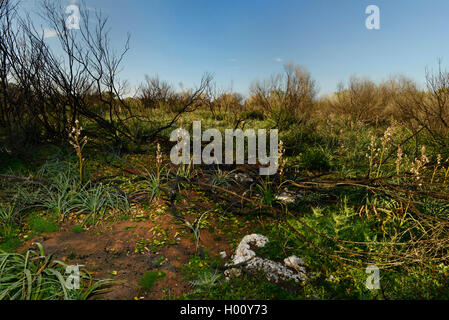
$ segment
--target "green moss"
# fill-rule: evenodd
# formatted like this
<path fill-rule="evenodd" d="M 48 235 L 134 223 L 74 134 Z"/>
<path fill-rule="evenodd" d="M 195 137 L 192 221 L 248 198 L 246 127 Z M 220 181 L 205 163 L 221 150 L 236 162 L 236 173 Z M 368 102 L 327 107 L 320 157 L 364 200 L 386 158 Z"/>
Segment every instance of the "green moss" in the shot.
<path fill-rule="evenodd" d="M 80 233 L 84 231 L 84 228 L 82 226 L 78 225 L 77 225 L 73 227 L 72 228 L 72 232 L 76 233 Z"/>
<path fill-rule="evenodd" d="M 140 281 L 140 285 L 142 288 L 147 290 L 151 290 L 155 283 L 159 280 L 165 277 L 166 275 L 164 272 L 160 271 L 147 271 L 142 277 Z"/>
<path fill-rule="evenodd" d="M 58 231 L 59 229 L 58 225 L 55 222 L 47 220 L 43 218 L 39 217 L 32 217 L 29 221 L 31 229 L 39 233 L 50 233 Z"/>
<path fill-rule="evenodd" d="M 15 236 L 11 236 L 3 240 L 0 244 L 0 249 L 6 252 L 11 253 L 15 252 L 17 249 L 23 245 L 23 243 L 20 238 L 19 238 Z"/>

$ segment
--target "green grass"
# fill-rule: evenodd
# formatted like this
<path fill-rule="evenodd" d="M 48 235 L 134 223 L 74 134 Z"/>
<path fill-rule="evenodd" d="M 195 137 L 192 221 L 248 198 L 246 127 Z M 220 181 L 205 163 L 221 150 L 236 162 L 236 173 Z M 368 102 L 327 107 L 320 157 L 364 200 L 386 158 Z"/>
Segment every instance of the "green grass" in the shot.
<path fill-rule="evenodd" d="M 94 295 L 104 292 L 107 286 L 112 281 L 106 280 L 96 281 L 89 276 L 85 271 L 80 270 L 80 288 L 69 289 L 66 284 L 67 278 L 65 272 L 67 265 L 59 261 L 53 260 L 51 256 L 45 255 L 42 245 L 37 244 L 37 250 L 29 250 L 24 254 L 8 253 L 0 251 L 0 300 L 85 300 Z"/>
<path fill-rule="evenodd" d="M 4 174 L 12 171 L 13 172 L 18 172 L 25 171 L 28 167 L 27 163 L 21 159 L 17 157 L 12 156 L 6 153 L 0 152 L 0 174 Z"/>
<path fill-rule="evenodd" d="M 53 221 L 51 221 L 41 217 L 31 217 L 29 221 L 31 229 L 36 232 L 39 233 L 50 233 L 57 232 L 59 229 L 58 225 Z"/>
<path fill-rule="evenodd" d="M 228 281 L 215 269 L 222 264 L 221 258 L 217 256 L 212 256 L 206 252 L 204 258 L 197 256 L 192 257 L 189 262 L 183 268 L 184 279 L 189 281 L 192 286 L 191 292 L 183 295 L 180 299 L 189 299 L 228 300 L 257 300 L 280 299 L 284 300 L 291 299 L 299 299 L 304 298 L 304 293 L 300 286 L 289 283 L 274 284 L 268 281 L 263 274 L 248 274 L 244 273 L 238 277 L 231 277 Z"/>
<path fill-rule="evenodd" d="M 73 226 L 71 230 L 72 230 L 72 232 L 76 233 L 80 233 L 84 231 L 84 228 L 82 226 L 78 225 L 74 226 Z"/>
<path fill-rule="evenodd" d="M 0 234 L 2 234 L 7 237 L 11 235 L 16 227 L 19 219 L 20 217 L 20 209 L 19 211 L 15 204 L 4 205 L 0 203 Z"/>
<path fill-rule="evenodd" d="M 203 257 L 194 256 L 183 269 L 185 280 L 192 284 L 192 290 L 182 298 L 205 299 L 430 299 L 448 298 L 449 288 L 446 279 L 449 274 L 448 266 L 428 255 L 423 261 L 380 270 L 382 291 L 369 291 L 365 286 L 367 275 L 364 268 L 372 262 L 385 262 L 381 255 L 391 250 L 395 257 L 405 252 L 387 245 L 397 240 L 396 235 L 406 233 L 400 240 L 416 239 L 431 233 L 432 222 L 419 220 L 420 216 L 409 211 L 403 216 L 409 194 L 417 190 L 423 193 L 413 197 L 418 210 L 429 217 L 448 218 L 448 204 L 444 196 L 433 198 L 431 192 L 447 192 L 449 179 L 445 180 L 445 170 L 449 164 L 444 162 L 449 152 L 432 142 L 432 138 L 424 132 L 412 139 L 407 140 L 411 133 L 407 128 L 395 123 L 391 143 L 386 145 L 381 167 L 370 168 L 368 156 L 372 138 L 377 148 L 381 147 L 386 125 L 347 123 L 344 119 L 334 118 L 314 121 L 306 126 L 288 122 L 279 134 L 286 148 L 288 162 L 281 185 L 276 177 L 260 180 L 239 194 L 255 200 L 255 206 L 241 202 L 242 211 L 236 206 L 230 207 L 230 201 L 213 199 L 217 208 L 233 208 L 213 211 L 198 223 L 198 230 L 208 230 L 216 241 L 227 241 L 234 250 L 244 234 L 261 233 L 271 240 L 264 248 L 257 249 L 257 255 L 279 262 L 291 255 L 296 255 L 304 260 L 306 268 L 317 276 L 304 285 L 292 283 L 271 283 L 261 274 L 246 274 L 226 281 L 217 268 L 224 263 L 221 259 L 207 254 Z M 102 221 L 122 220 L 145 221 L 149 216 L 133 215 L 126 197 L 109 184 L 87 183 L 83 186 L 78 181 L 76 164 L 70 155 L 57 150 L 50 155 L 47 150 L 38 170 L 31 170 L 30 164 L 10 156 L 0 155 L 0 164 L 17 175 L 30 176 L 50 182 L 48 186 L 22 184 L 14 190 L 14 184 L 4 184 L 0 190 L 2 196 L 15 193 L 19 211 L 14 210 L 15 204 L 5 202 L 0 209 L 0 247 L 6 251 L 13 252 L 23 244 L 18 235 L 30 227 L 34 233 L 57 232 L 59 222 L 71 216 L 80 220 L 71 230 L 75 233 L 83 232 L 84 227 L 95 225 Z M 200 194 L 200 189 L 194 183 L 196 177 L 208 179 L 211 184 L 235 191 L 231 172 L 219 169 L 203 177 L 197 167 L 181 166 L 158 177 L 153 164 L 146 166 L 148 180 L 130 184 L 135 176 L 121 173 L 117 179 L 125 182 L 116 185 L 129 194 L 144 190 L 154 197 L 164 196 L 162 191 L 172 184 L 176 172 L 193 183 L 183 183 L 175 199 L 176 203 L 189 202 L 189 192 Z M 352 178 L 365 179 L 371 170 L 371 179 L 377 176 L 385 178 L 385 182 L 405 189 L 402 204 L 392 197 L 392 192 L 387 185 L 374 185 L 376 194 L 358 185 L 332 186 L 332 182 Z M 217 128 L 221 131 L 233 125 L 232 114 L 220 113 L 216 120 L 206 109 L 183 115 L 183 125 L 189 129 L 192 120 L 203 119 L 203 129 Z M 433 167 L 422 172 L 425 183 L 419 187 L 410 173 L 411 162 L 420 157 L 420 150 L 424 144 L 432 166 L 436 163 L 438 153 L 442 153 L 443 163 L 432 175 Z M 173 244 L 164 230 L 152 229 L 158 233 L 154 239 L 137 239 L 135 252 L 159 251 L 164 246 Z M 247 114 L 248 122 L 246 128 L 271 128 L 273 119 L 265 119 L 260 111 Z M 143 290 L 149 290 L 166 274 L 156 271 L 148 271 L 142 277 L 140 284 Z M 284 186 L 288 186 L 288 192 L 298 193 L 297 201 L 287 206 L 276 200 L 276 195 L 284 191 Z M 396 173 L 396 148 L 399 143 L 408 160 L 402 162 L 401 177 L 388 178 Z M 91 170 L 117 159 L 92 155 L 88 156 Z M 351 260 L 348 266 L 338 263 L 323 252 L 335 253 Z M 195 209 L 195 203 L 181 213 L 199 218 L 204 211 Z M 146 162 L 155 152 L 154 146 L 141 146 L 148 154 L 141 156 Z M 273 216 L 257 202 L 289 215 Z M 310 183 L 303 189 L 288 185 L 288 181 Z M 162 110 L 154 110 L 155 115 L 167 120 L 169 115 Z M 321 180 L 330 185 L 322 190 L 314 184 Z M 207 192 L 200 197 L 205 204 L 212 199 Z M 360 255 L 346 256 L 341 252 L 344 248 Z M 28 217 L 37 209 L 41 210 L 38 217 Z M 447 236 L 448 232 L 444 229 L 440 235 Z M 138 130 L 150 130 L 143 125 Z M 416 221 L 428 230 L 423 231 Z M 147 203 L 144 210 L 152 210 Z M 129 226 L 124 230 L 131 230 L 136 226 Z M 365 254 L 371 254 L 373 258 L 367 259 Z M 197 240 L 192 234 L 193 243 Z"/>
<path fill-rule="evenodd" d="M 139 282 L 141 287 L 142 288 L 148 291 L 152 289 L 156 282 L 160 280 L 166 276 L 165 272 L 159 271 L 147 271 L 142 277 Z"/>
<path fill-rule="evenodd" d="M 16 251 L 17 249 L 23 245 L 23 242 L 19 237 L 15 236 L 10 236 L 8 237 L 3 239 L 3 240 L 0 244 L 0 249 L 6 252 L 12 253 Z"/>

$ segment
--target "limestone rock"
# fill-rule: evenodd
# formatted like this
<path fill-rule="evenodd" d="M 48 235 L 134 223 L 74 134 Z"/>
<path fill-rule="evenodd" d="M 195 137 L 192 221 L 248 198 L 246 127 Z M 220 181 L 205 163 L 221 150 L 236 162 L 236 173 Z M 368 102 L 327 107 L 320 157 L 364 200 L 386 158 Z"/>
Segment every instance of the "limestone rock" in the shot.
<path fill-rule="evenodd" d="M 269 242 L 268 238 L 262 235 L 256 234 L 251 234 L 253 235 L 248 235 L 244 237 L 239 245 L 236 250 L 235 254 L 233 258 L 233 264 L 239 264 L 247 261 L 256 256 L 256 254 L 251 248 L 251 244 L 257 247 L 263 247 Z"/>
<path fill-rule="evenodd" d="M 249 271 L 263 271 L 266 275 L 267 279 L 276 282 L 280 280 L 289 280 L 291 279 L 298 282 L 307 280 L 307 276 L 303 261 L 299 258 L 295 256 L 288 257 L 284 261 L 284 265 L 280 263 L 263 258 L 257 257 L 255 252 L 251 250 L 251 246 L 259 247 L 263 247 L 270 241 L 267 237 L 257 234 L 252 234 L 244 237 L 237 248 L 235 253 L 232 258 L 232 262 L 226 265 L 231 268 L 225 271 L 225 276 L 228 278 L 233 275 L 235 276 L 240 274 L 234 266 L 238 265 L 245 268 Z"/>
<path fill-rule="evenodd" d="M 251 183 L 255 181 L 247 174 L 243 173 L 238 173 L 234 175 L 234 177 L 235 181 L 239 183 Z"/>
<path fill-rule="evenodd" d="M 295 203 L 296 199 L 296 196 L 289 194 L 285 192 L 282 193 L 276 196 L 276 200 L 283 201 L 281 202 L 288 203 Z"/>
<path fill-rule="evenodd" d="M 297 257 L 298 256 L 292 256 L 284 259 L 284 263 L 286 266 L 291 268 L 299 272 L 305 272 L 304 263 L 302 259 Z"/>

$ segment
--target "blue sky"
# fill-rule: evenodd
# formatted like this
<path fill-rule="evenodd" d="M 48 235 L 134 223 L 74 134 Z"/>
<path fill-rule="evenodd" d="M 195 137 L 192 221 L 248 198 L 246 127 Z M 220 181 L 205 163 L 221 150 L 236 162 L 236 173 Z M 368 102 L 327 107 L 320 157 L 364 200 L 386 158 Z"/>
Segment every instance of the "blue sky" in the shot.
<path fill-rule="evenodd" d="M 273 73 L 281 71 L 284 63 L 292 61 L 307 68 L 318 82 L 321 94 L 334 92 L 339 81 L 345 81 L 353 74 L 369 77 L 376 81 L 384 79 L 390 75 L 403 74 L 422 83 L 426 67 L 436 68 L 438 58 L 442 58 L 443 66 L 449 66 L 449 0 L 339 0 L 239 0 L 85 0 L 87 6 L 99 9 L 110 18 L 112 44 L 120 47 L 129 31 L 131 35 L 130 50 L 125 60 L 121 76 L 129 80 L 131 85 L 136 86 L 144 79 L 144 75 L 157 75 L 175 85 L 182 82 L 186 88 L 198 84 L 204 71 L 213 74 L 218 86 L 247 94 L 249 87 L 254 80 L 267 78 Z M 381 30 L 368 30 L 365 26 L 365 8 L 372 3 L 380 8 Z"/>

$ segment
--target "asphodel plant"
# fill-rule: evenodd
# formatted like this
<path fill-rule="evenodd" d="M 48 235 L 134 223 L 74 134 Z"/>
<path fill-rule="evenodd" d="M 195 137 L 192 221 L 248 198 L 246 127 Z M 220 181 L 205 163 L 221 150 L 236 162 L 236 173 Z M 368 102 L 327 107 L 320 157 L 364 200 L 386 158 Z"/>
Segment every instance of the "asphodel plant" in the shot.
<path fill-rule="evenodd" d="M 79 170 L 80 182 L 82 185 L 83 181 L 83 177 L 84 165 L 85 159 L 82 154 L 84 148 L 88 141 L 88 140 L 87 136 L 81 138 L 82 127 L 80 127 L 79 122 L 77 119 L 75 122 L 75 126 L 71 128 L 70 132 L 69 133 L 69 141 L 75 150 L 78 158 L 79 164 Z"/>

